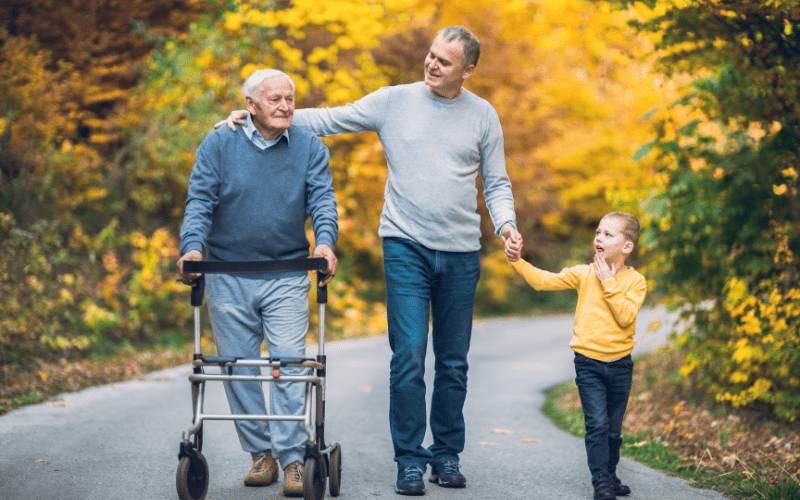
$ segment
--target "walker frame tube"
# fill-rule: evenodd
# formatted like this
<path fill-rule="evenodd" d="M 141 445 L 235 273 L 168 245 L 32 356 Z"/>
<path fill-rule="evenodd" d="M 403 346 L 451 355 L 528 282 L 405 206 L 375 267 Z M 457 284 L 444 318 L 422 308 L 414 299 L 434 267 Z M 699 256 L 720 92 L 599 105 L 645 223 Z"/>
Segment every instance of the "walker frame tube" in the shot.
<path fill-rule="evenodd" d="M 303 270 L 318 270 L 317 300 L 318 304 L 318 352 L 316 360 L 305 358 L 258 358 L 204 357 L 201 352 L 201 310 L 205 283 L 202 275 L 194 281 L 191 300 L 194 311 L 194 352 L 193 373 L 188 377 L 192 385 L 193 407 L 193 417 L 192 426 L 184 431 L 180 458 L 187 449 L 189 454 L 200 454 L 202 425 L 204 420 L 293 421 L 302 422 L 308 437 L 306 444 L 306 459 L 313 456 L 318 460 L 325 458 L 318 465 L 328 475 L 330 454 L 341 446 L 335 442 L 325 445 L 324 429 L 326 375 L 326 357 L 324 348 L 326 287 L 319 284 L 325 277 L 320 271 L 329 267 L 324 257 L 283 261 L 231 262 L 184 261 L 183 272 L 188 273 L 224 273 L 229 274 L 263 272 L 279 272 Z M 206 381 L 246 381 L 269 382 L 281 381 L 299 383 L 306 382 L 304 413 L 297 415 L 278 415 L 268 414 L 254 415 L 218 414 L 204 413 L 205 385 Z M 254 366 L 273 369 L 272 375 L 232 375 L 232 368 L 237 366 Z M 280 367 L 299 367 L 309 369 L 309 375 L 280 375 Z M 220 366 L 221 374 L 206 374 L 203 369 L 211 366 Z M 198 439 L 195 450 L 189 440 L 196 435 Z M 316 410 L 312 418 L 312 407 Z"/>

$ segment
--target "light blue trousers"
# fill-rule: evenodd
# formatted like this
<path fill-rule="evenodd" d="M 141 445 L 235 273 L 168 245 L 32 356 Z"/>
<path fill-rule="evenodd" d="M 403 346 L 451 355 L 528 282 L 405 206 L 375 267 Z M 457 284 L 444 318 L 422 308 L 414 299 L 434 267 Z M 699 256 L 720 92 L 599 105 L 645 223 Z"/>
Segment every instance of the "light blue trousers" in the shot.
<path fill-rule="evenodd" d="M 206 274 L 207 304 L 219 356 L 260 357 L 262 343 L 265 339 L 270 357 L 305 357 L 310 281 L 308 274 L 287 273 L 283 274 L 252 274 L 240 275 Z M 283 468 L 296 461 L 304 462 L 304 446 L 307 436 L 300 422 L 254 421 L 236 420 L 235 424 L 242 448 L 254 457 L 268 453 L 278 460 Z M 260 382 L 223 382 L 232 414 L 266 414 L 264 394 Z M 305 383 L 272 382 L 270 388 L 270 413 L 276 415 L 298 415 L 304 412 Z M 235 367 L 234 374 L 258 375 L 261 371 L 259 367 Z M 283 375 L 306 375 L 307 368 L 282 368 Z"/>

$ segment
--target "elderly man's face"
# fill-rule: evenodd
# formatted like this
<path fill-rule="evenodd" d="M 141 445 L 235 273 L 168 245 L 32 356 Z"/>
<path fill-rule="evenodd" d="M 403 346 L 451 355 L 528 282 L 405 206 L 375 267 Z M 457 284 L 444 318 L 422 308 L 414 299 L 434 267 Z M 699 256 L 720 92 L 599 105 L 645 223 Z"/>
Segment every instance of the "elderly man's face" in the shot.
<path fill-rule="evenodd" d="M 248 96 L 244 99 L 256 127 L 266 140 L 271 140 L 276 138 L 290 127 L 295 107 L 294 98 L 294 93 L 291 82 L 284 76 L 279 75 L 266 78 L 262 81 L 261 88 L 257 101 Z"/>
<path fill-rule="evenodd" d="M 449 42 L 438 35 L 434 40 L 424 63 L 425 83 L 431 91 L 439 96 L 452 99 L 460 94 L 462 84 L 471 74 L 474 69 L 474 65 L 463 66 L 463 48 L 461 42 L 457 40 Z"/>

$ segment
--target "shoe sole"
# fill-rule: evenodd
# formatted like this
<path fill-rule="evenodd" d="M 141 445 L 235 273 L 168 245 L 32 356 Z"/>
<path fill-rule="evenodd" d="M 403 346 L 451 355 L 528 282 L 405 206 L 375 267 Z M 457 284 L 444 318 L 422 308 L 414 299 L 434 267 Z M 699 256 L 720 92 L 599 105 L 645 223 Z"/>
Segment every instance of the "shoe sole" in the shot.
<path fill-rule="evenodd" d="M 430 475 L 429 482 L 436 484 L 443 487 L 452 488 L 465 488 L 466 484 L 466 481 L 448 482 L 441 481 L 439 477 L 434 475 Z"/>
<path fill-rule="evenodd" d="M 424 489 L 420 491 L 414 490 L 407 490 L 403 491 L 396 488 L 395 487 L 395 491 L 397 494 L 409 496 L 422 496 L 426 493 Z"/>

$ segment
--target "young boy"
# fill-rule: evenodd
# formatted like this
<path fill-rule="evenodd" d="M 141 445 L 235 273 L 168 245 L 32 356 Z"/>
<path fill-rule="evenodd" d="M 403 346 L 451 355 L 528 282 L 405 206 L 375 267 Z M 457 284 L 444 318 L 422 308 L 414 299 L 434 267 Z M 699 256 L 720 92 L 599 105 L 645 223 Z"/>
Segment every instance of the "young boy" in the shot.
<path fill-rule="evenodd" d="M 573 336 L 569 346 L 573 349 L 577 384 L 585 419 L 585 446 L 594 489 L 594 500 L 613 500 L 618 496 L 628 495 L 632 491 L 615 476 L 622 441 L 621 429 L 631 387 L 633 363 L 630 354 L 634 346 L 635 320 L 646 294 L 646 278 L 624 263 L 639 240 L 640 228 L 638 220 L 628 213 L 614 212 L 604 216 L 598 226 L 594 240 L 595 256 L 592 265 L 580 265 L 563 270 L 557 274 L 541 270 L 520 259 L 521 244 L 506 246 L 506 255 L 512 266 L 536 290 L 558 290 L 574 288 L 579 292 L 574 322 Z"/>

